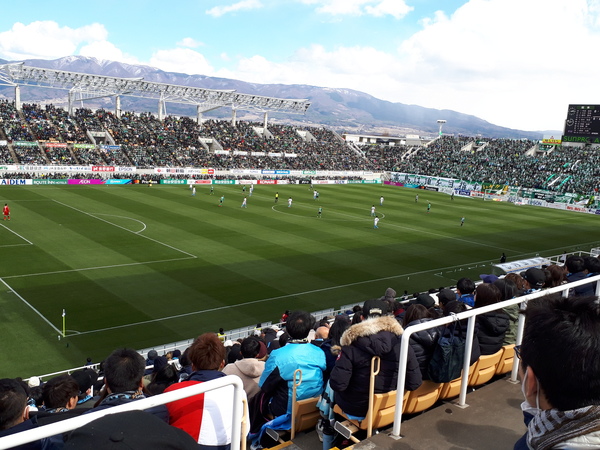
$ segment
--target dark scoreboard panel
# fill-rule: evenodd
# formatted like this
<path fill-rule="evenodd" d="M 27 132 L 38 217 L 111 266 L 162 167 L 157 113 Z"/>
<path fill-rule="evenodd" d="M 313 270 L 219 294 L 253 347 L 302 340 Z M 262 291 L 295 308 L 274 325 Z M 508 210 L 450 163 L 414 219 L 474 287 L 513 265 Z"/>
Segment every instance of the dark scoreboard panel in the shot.
<path fill-rule="evenodd" d="M 600 105 L 569 105 L 567 117 L 565 124 L 564 136 L 573 137 L 600 137 Z"/>

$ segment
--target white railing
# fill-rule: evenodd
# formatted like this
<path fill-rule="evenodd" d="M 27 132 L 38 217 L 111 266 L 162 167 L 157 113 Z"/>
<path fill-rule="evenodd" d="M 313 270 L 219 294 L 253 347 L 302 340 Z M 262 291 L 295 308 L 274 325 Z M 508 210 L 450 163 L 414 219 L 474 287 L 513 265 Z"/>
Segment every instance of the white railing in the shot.
<path fill-rule="evenodd" d="M 239 450 L 243 441 L 245 448 L 245 436 L 242 436 L 242 420 L 244 416 L 246 403 L 242 380 L 236 376 L 231 375 L 183 388 L 170 392 L 130 402 L 126 404 L 84 414 L 74 418 L 35 428 L 23 432 L 0 438 L 0 449 L 10 448 L 30 442 L 70 431 L 108 414 L 113 414 L 128 411 L 146 409 L 214 390 L 220 389 L 231 385 L 234 387 L 232 417 L 231 450 Z"/>
<path fill-rule="evenodd" d="M 600 274 L 578 281 L 569 283 L 556 287 L 538 291 L 530 294 L 483 307 L 471 309 L 454 315 L 433 320 L 405 328 L 402 337 L 398 373 L 397 392 L 404 392 L 405 386 L 409 343 L 411 334 L 428 329 L 449 324 L 456 320 L 468 319 L 463 368 L 461 382 L 461 387 L 457 405 L 461 407 L 466 407 L 466 396 L 468 384 L 470 361 L 475 326 L 476 316 L 520 303 L 525 303 L 529 300 L 560 292 L 565 298 L 571 288 L 596 282 L 595 296 L 600 296 Z M 403 406 L 403 395 L 397 395 L 394 423 L 391 437 L 398 439 L 400 438 L 402 412 Z M 520 313 L 516 339 L 517 346 L 521 344 L 525 320 L 525 316 Z M 517 382 L 518 359 L 514 358 L 510 381 Z"/>

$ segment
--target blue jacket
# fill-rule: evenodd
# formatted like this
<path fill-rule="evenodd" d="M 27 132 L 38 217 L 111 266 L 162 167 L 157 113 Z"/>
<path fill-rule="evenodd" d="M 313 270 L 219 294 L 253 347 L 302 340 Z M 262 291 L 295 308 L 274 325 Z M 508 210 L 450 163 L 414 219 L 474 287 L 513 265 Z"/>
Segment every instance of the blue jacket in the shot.
<path fill-rule="evenodd" d="M 316 346 L 308 343 L 288 343 L 284 347 L 274 350 L 267 361 L 259 382 L 261 388 L 270 399 L 270 410 L 273 415 L 278 416 L 291 412 L 294 372 L 297 368 L 302 370 L 302 382 L 297 389 L 297 399 L 301 400 L 319 396 L 324 388 L 323 379 L 323 373 L 326 368 L 326 364 L 324 352 Z"/>

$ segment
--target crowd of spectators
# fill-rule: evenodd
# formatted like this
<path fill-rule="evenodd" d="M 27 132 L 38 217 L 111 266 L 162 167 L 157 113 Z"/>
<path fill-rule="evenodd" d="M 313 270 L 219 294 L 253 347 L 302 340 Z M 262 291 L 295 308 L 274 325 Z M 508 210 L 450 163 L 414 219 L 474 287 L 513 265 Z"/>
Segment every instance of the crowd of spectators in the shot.
<path fill-rule="evenodd" d="M 199 124 L 190 118 L 169 116 L 162 121 L 150 113 L 121 112 L 120 117 L 109 111 L 78 108 L 71 117 L 61 108 L 50 105 L 23 104 L 22 111 L 17 111 L 13 102 L 0 101 L 0 140 L 7 140 L 10 146 L 0 149 L 0 164 L 81 164 L 133 166 L 143 169 L 155 167 L 209 167 L 217 169 L 330 170 L 392 171 L 549 190 L 559 192 L 592 193 L 600 187 L 600 149 L 589 147 L 570 147 L 556 146 L 549 150 L 541 149 L 536 141 L 524 140 L 441 136 L 425 147 L 376 144 L 359 146 L 346 143 L 337 133 L 323 127 L 299 127 L 273 123 L 266 130 L 261 123 L 241 121 L 207 120 Z M 109 148 L 74 148 L 72 144 L 94 144 L 98 143 L 109 144 Z M 65 147 L 43 146 L 47 142 L 58 142 L 69 145 Z M 16 141 L 32 142 L 35 146 L 15 145 Z"/>

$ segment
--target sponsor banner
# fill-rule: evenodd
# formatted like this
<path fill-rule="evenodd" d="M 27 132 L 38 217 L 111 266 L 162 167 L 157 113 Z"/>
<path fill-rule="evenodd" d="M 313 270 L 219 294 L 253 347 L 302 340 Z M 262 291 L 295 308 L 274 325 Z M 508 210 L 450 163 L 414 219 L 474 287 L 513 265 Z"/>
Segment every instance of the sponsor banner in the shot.
<path fill-rule="evenodd" d="M 412 184 L 408 183 L 403 185 L 405 186 L 403 187 L 418 189 L 420 188 L 420 185 L 416 184 Z"/>
<path fill-rule="evenodd" d="M 587 212 L 588 210 L 587 208 L 578 206 L 571 205 L 567 205 L 566 208 L 566 210 L 580 212 Z"/>
<path fill-rule="evenodd" d="M 554 209 L 559 209 L 563 210 L 566 209 L 566 204 L 564 203 L 558 203 L 551 202 L 547 203 L 546 207 Z"/>
<path fill-rule="evenodd" d="M 161 179 L 158 184 L 167 184 L 171 185 L 174 184 L 179 185 L 188 184 L 192 184 L 196 181 L 200 181 L 201 180 L 187 180 L 169 179 Z"/>
<path fill-rule="evenodd" d="M 29 185 L 33 184 L 31 179 L 28 180 L 24 179 L 0 179 L 0 185 Z"/>
<path fill-rule="evenodd" d="M 349 180 L 348 179 L 347 184 L 362 184 L 363 182 L 363 180 Z"/>
<path fill-rule="evenodd" d="M 0 146 L 8 146 L 8 141 L 6 140 L 0 140 Z"/>
<path fill-rule="evenodd" d="M 562 142 L 560 137 L 559 137 L 544 135 L 542 140 L 542 144 L 549 145 L 560 145 Z"/>
<path fill-rule="evenodd" d="M 302 174 L 305 175 L 316 175 L 317 173 L 317 171 L 315 170 L 305 170 L 307 171 L 302 171 Z"/>
<path fill-rule="evenodd" d="M 596 209 L 598 210 L 594 210 L 596 211 L 594 212 L 596 215 L 600 215 L 600 209 Z"/>
<path fill-rule="evenodd" d="M 265 156 L 265 153 L 263 152 L 250 152 L 251 156 L 256 156 L 260 157 Z"/>
<path fill-rule="evenodd" d="M 471 192 L 467 190 L 457 190 L 459 189 L 455 190 L 455 191 L 457 195 L 470 197 L 471 196 Z"/>
<path fill-rule="evenodd" d="M 76 149 L 95 149 L 96 146 L 93 144 L 73 144 L 73 148 Z"/>
<path fill-rule="evenodd" d="M 12 143 L 14 145 L 22 147 L 38 147 L 38 146 L 37 142 L 21 141 L 16 141 Z"/>
<path fill-rule="evenodd" d="M 479 198 L 483 198 L 484 195 L 483 192 L 477 191 L 470 191 L 470 197 Z"/>
<path fill-rule="evenodd" d="M 315 184 L 330 184 L 330 181 L 328 180 L 313 180 L 312 184 L 314 185 Z"/>
<path fill-rule="evenodd" d="M 271 185 L 278 184 L 278 180 L 258 180 L 257 183 L 260 184 L 267 184 Z"/>
<path fill-rule="evenodd" d="M 203 180 L 189 179 L 191 180 L 187 180 L 187 184 L 195 184 L 206 185 L 210 185 L 212 184 L 212 180 Z M 185 181 L 184 179 L 184 184 L 186 184 Z M 172 183 L 170 184 L 174 184 L 176 183 Z M 171 181 L 176 181 L 174 180 L 173 180 Z"/>
<path fill-rule="evenodd" d="M 229 155 L 230 152 L 227 150 L 216 150 L 215 149 L 214 154 L 219 155 Z"/>
<path fill-rule="evenodd" d="M 99 145 L 100 149 L 109 151 L 114 150 L 118 150 L 122 147 L 119 145 Z"/>
<path fill-rule="evenodd" d="M 154 173 L 163 174 L 173 174 L 196 175 L 212 175 L 216 172 L 214 168 L 170 168 L 160 167 L 153 169 Z M 135 167 L 133 167 L 133 168 L 135 172 Z"/>
<path fill-rule="evenodd" d="M 390 181 L 384 181 L 385 186 L 386 185 L 390 185 L 394 186 L 403 187 L 404 185 L 403 183 Z"/>
<path fill-rule="evenodd" d="M 98 185 L 105 184 L 105 180 L 93 179 L 69 179 L 68 182 L 69 185 Z"/>
<path fill-rule="evenodd" d="M 45 147 L 60 148 L 66 148 L 67 146 L 67 144 L 65 143 L 51 142 L 47 142 L 43 144 Z"/>
<path fill-rule="evenodd" d="M 348 180 L 332 180 L 332 184 L 348 184 Z"/>
<path fill-rule="evenodd" d="M 293 184 L 289 182 L 291 181 L 287 180 L 277 180 L 277 184 L 279 185 L 286 184 Z"/>
<path fill-rule="evenodd" d="M 302 180 L 298 180 L 298 184 L 311 184 L 311 180 L 309 179 L 300 179 Z"/>
<path fill-rule="evenodd" d="M 92 166 L 92 172 L 113 172 L 115 171 L 115 167 L 113 166 Z"/>
<path fill-rule="evenodd" d="M 234 150 L 233 153 L 233 155 L 244 155 L 244 156 L 248 154 L 248 152 L 246 151 Z"/>
<path fill-rule="evenodd" d="M 287 158 L 296 158 L 298 155 L 295 153 L 284 153 L 284 156 Z"/>
<path fill-rule="evenodd" d="M 261 170 L 262 175 L 263 174 L 274 175 L 289 175 L 291 171 L 287 170 Z"/>
<path fill-rule="evenodd" d="M 130 179 L 108 179 L 106 180 L 105 180 L 104 184 L 113 185 L 119 185 L 128 184 L 132 184 L 132 180 Z"/>
<path fill-rule="evenodd" d="M 245 179 L 241 180 L 238 180 L 238 184 L 244 184 L 246 185 L 251 184 L 255 184 L 256 182 L 256 180 L 250 180 Z"/>
<path fill-rule="evenodd" d="M 277 152 L 269 152 L 268 155 L 270 157 L 283 157 L 283 153 Z"/>
<path fill-rule="evenodd" d="M 440 190 L 436 187 L 432 186 L 425 186 L 425 188 L 424 189 L 428 191 L 434 191 L 436 192 Z"/>
<path fill-rule="evenodd" d="M 0 170 L 11 171 L 19 170 L 19 166 L 15 165 L 0 165 Z"/>
<path fill-rule="evenodd" d="M 33 183 L 31 184 L 38 185 L 66 185 L 68 184 L 68 180 L 64 179 L 32 179 Z"/>
<path fill-rule="evenodd" d="M 374 179 L 372 180 L 362 180 L 360 181 L 364 184 L 381 184 L 381 180 L 379 179 Z"/>
<path fill-rule="evenodd" d="M 234 180 L 213 180 L 213 184 L 236 184 L 236 181 Z"/>

